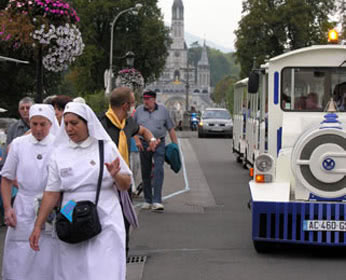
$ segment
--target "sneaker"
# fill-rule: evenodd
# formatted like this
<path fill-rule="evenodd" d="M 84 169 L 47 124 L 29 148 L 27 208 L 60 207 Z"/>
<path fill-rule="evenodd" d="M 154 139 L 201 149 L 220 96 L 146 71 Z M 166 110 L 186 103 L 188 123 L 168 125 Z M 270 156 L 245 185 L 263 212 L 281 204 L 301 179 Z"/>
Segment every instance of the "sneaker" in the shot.
<path fill-rule="evenodd" d="M 152 204 L 148 203 L 149 202 L 144 202 L 141 207 L 141 209 L 149 210 L 152 209 Z"/>
<path fill-rule="evenodd" d="M 159 203 L 153 203 L 152 210 L 157 211 L 163 211 L 164 209 L 164 208 L 163 204 Z"/>

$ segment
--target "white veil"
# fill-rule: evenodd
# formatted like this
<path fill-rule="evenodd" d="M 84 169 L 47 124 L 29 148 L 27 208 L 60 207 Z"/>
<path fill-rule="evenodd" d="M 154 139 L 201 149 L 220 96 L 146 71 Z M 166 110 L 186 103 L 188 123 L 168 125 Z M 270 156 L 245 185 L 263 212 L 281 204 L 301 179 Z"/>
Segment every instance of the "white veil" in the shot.
<path fill-rule="evenodd" d="M 52 125 L 50 129 L 50 133 L 55 136 L 57 135 L 59 128 L 59 126 L 56 118 L 54 109 L 52 105 L 46 104 L 34 104 L 30 107 L 29 114 L 29 119 L 30 119 L 34 116 L 42 116 L 46 118 L 50 121 Z"/>
<path fill-rule="evenodd" d="M 65 107 L 64 114 L 69 113 L 74 113 L 82 118 L 87 121 L 87 124 L 89 136 L 94 138 L 97 140 L 112 141 L 110 137 L 104 129 L 102 125 L 98 119 L 96 115 L 88 105 L 83 103 L 75 102 L 68 102 Z M 55 145 L 58 146 L 67 142 L 68 144 L 69 138 L 65 130 L 64 118 L 63 116 L 61 123 L 61 127 L 60 125 L 59 131 L 55 140 Z"/>

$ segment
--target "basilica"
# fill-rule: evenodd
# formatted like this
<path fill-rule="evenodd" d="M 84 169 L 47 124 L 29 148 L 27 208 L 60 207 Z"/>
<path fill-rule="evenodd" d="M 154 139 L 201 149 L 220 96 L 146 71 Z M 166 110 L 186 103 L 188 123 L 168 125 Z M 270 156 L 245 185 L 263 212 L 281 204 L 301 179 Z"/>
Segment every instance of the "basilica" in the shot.
<path fill-rule="evenodd" d="M 210 80 L 210 68 L 205 41 L 204 43 L 200 59 L 196 65 L 188 63 L 188 47 L 185 41 L 184 34 L 184 6 L 182 0 L 174 0 L 172 7 L 171 35 L 172 43 L 169 50 L 169 54 L 166 61 L 165 68 L 160 78 L 146 87 L 157 92 L 158 101 L 167 105 L 174 105 L 178 110 L 193 106 L 197 109 L 202 109 L 210 104 L 210 95 L 211 91 Z M 186 107 L 186 100 L 188 105 Z"/>

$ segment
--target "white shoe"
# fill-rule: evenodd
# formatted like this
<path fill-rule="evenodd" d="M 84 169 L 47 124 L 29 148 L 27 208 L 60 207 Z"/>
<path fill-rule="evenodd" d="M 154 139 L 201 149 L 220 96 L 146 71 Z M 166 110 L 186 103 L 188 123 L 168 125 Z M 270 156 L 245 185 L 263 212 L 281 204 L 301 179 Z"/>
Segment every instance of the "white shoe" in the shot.
<path fill-rule="evenodd" d="M 163 211 L 164 209 L 164 208 L 163 204 L 159 203 L 153 203 L 152 208 L 152 210 L 159 211 Z"/>
<path fill-rule="evenodd" d="M 141 209 L 149 210 L 152 209 L 152 204 L 145 202 L 144 202 L 141 207 Z"/>

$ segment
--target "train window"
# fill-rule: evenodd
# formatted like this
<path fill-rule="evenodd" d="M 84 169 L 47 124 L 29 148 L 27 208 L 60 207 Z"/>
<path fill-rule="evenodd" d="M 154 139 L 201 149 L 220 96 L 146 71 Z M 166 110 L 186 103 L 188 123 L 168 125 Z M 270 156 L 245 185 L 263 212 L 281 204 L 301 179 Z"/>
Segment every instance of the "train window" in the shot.
<path fill-rule="evenodd" d="M 346 68 L 342 67 L 337 68 L 305 67 L 291 67 L 282 69 L 281 92 L 281 109 L 287 111 L 295 111 L 314 112 L 323 111 L 332 97 L 335 102 L 339 111 L 346 111 Z"/>

